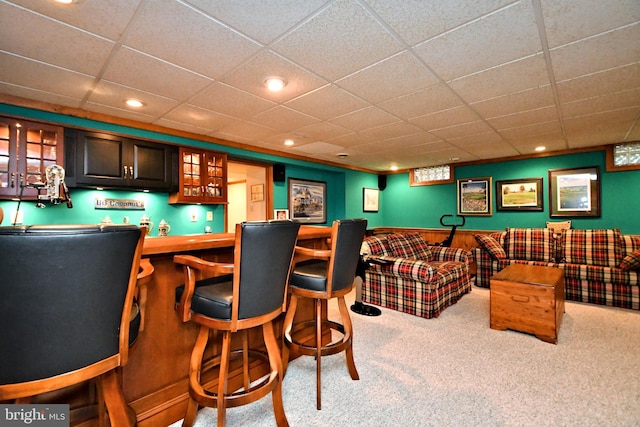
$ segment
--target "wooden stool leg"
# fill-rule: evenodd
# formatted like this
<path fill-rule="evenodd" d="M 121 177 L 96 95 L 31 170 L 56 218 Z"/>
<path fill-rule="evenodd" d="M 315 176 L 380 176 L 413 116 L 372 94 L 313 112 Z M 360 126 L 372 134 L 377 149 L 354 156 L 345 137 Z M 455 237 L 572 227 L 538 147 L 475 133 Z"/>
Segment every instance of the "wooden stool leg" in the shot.
<path fill-rule="evenodd" d="M 114 369 L 102 375 L 98 380 L 100 384 L 109 416 L 110 422 L 112 426 L 132 426 L 136 425 L 135 413 L 132 414 L 125 400 L 118 378 L 116 370 Z"/>
<path fill-rule="evenodd" d="M 268 354 L 271 370 L 273 372 L 277 372 L 277 378 L 275 386 L 272 392 L 272 399 L 276 421 L 278 427 L 288 427 L 289 425 L 284 410 L 282 394 L 283 366 L 278 344 L 276 339 L 272 322 L 268 322 L 263 325 L 263 335 Z"/>
<path fill-rule="evenodd" d="M 349 313 L 344 297 L 338 297 L 338 303 L 339 309 L 342 319 L 342 323 L 345 331 L 344 333 L 343 340 L 348 341 L 352 341 L 352 333 L 353 329 Z M 347 364 L 350 375 L 353 380 L 358 380 L 359 376 L 356 368 L 354 359 L 353 354 L 353 348 L 351 342 L 346 349 L 345 352 Z"/>
<path fill-rule="evenodd" d="M 316 373 L 317 380 L 316 383 L 316 401 L 317 409 L 320 410 L 321 408 L 321 362 L 322 340 L 322 305 L 320 299 L 315 299 L 315 307 L 316 311 L 315 315 L 316 325 Z"/>
<path fill-rule="evenodd" d="M 287 336 L 290 336 L 294 318 L 296 313 L 298 299 L 297 296 L 292 294 L 290 300 L 288 308 L 285 317 L 283 325 L 283 341 L 285 341 L 282 346 L 282 359 L 283 365 L 282 372 L 283 378 L 286 374 L 289 360 L 289 348 L 284 338 Z"/>
<path fill-rule="evenodd" d="M 196 394 L 205 394 L 204 390 L 200 382 L 201 369 L 204 353 L 209 337 L 209 329 L 204 326 L 200 326 L 198 334 L 191 357 L 189 372 L 189 381 L 190 393 L 192 389 Z M 183 427 L 191 427 L 195 421 L 198 408 L 198 404 L 193 397 L 190 397 L 186 413 L 183 422 Z"/>
<path fill-rule="evenodd" d="M 239 332 L 242 334 L 242 344 L 243 348 L 242 352 L 243 362 L 243 379 L 244 391 L 249 390 L 250 386 L 249 358 L 248 332 L 245 330 Z"/>
<path fill-rule="evenodd" d="M 217 411 L 218 421 L 217 423 L 218 427 L 224 427 L 226 423 L 226 401 L 225 397 L 227 393 L 228 372 L 229 368 L 231 344 L 231 331 L 223 331 L 222 347 L 221 352 L 221 357 L 218 380 L 217 400 Z"/>

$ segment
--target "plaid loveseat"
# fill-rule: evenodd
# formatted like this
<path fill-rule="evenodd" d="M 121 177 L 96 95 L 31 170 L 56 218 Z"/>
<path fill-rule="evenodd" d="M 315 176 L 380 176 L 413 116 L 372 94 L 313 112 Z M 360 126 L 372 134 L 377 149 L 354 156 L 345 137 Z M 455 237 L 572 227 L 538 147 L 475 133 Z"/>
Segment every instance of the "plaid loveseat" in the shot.
<path fill-rule="evenodd" d="M 428 245 L 417 231 L 404 234 L 396 234 L 369 236 L 364 239 L 361 252 L 365 261 L 369 264 L 362 287 L 362 301 L 426 318 L 435 318 L 447 307 L 455 303 L 465 294 L 471 291 L 471 278 L 469 273 L 470 253 L 466 250 Z"/>
<path fill-rule="evenodd" d="M 490 277 L 513 263 L 558 267 L 564 269 L 565 287 L 565 296 L 567 300 L 640 310 L 640 236 L 632 235 L 622 235 L 618 229 L 578 230 L 574 229 L 564 230 L 554 237 L 553 231 L 545 228 L 507 228 L 506 231 L 474 235 L 479 246 L 470 250 L 477 265 L 476 286 L 489 287 Z"/>

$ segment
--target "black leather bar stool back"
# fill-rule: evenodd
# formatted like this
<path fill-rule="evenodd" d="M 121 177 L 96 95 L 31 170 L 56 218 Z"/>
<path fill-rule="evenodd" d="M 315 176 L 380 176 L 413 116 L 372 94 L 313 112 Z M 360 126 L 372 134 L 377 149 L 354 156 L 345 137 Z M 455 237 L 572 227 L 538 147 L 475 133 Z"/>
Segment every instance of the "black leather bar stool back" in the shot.
<path fill-rule="evenodd" d="M 367 226 L 367 219 L 334 220 L 330 241 L 330 249 L 320 250 L 296 246 L 296 264 L 290 280 L 291 299 L 284 322 L 284 339 L 283 356 L 284 370 L 286 371 L 290 349 L 298 354 L 314 356 L 316 360 L 316 407 L 321 410 L 321 357 L 345 351 L 348 369 L 352 379 L 359 379 L 353 356 L 352 345 L 352 325 L 344 297 L 352 290 L 360 256 L 360 250 Z M 315 318 L 311 321 L 293 323 L 299 298 L 310 298 L 314 300 L 315 308 Z M 342 323 L 323 318 L 323 304 L 336 297 Z M 304 342 L 304 332 L 308 331 L 312 326 L 315 332 L 315 342 L 312 346 Z M 341 333 L 341 338 L 331 342 L 331 330 Z"/>
<path fill-rule="evenodd" d="M 144 237 L 144 233 L 136 226 L 114 225 L 50 225 L 35 226 L 0 227 L 0 269 L 2 276 L 0 287 L 0 400 L 21 399 L 62 388 L 88 380 L 97 378 L 112 425 L 135 425 L 135 416 L 126 405 L 115 368 L 126 364 L 128 356 L 130 319 Z"/>
<path fill-rule="evenodd" d="M 287 221 L 241 223 L 236 226 L 234 264 L 224 264 L 208 261 L 189 255 L 176 255 L 173 261 L 184 266 L 185 284 L 176 289 L 176 308 L 181 319 L 199 324 L 199 331 L 191 358 L 189 374 L 189 387 L 190 399 L 183 425 L 190 426 L 195 421 L 198 405 L 217 408 L 217 426 L 225 425 L 226 409 L 254 402 L 271 392 L 277 426 L 288 426 L 282 400 L 282 359 L 272 322 L 285 311 L 285 296 L 300 224 Z M 211 330 L 222 331 L 222 344 L 217 356 L 203 366 L 203 359 Z M 245 329 L 261 326 L 267 352 L 250 349 Z M 242 387 L 236 391 L 229 386 L 229 371 L 231 359 L 242 359 Z M 249 357 L 261 359 L 269 363 L 269 373 L 261 378 L 250 379 Z M 207 389 L 201 378 L 203 371 L 214 367 L 219 367 L 217 383 Z M 231 338 L 233 332 L 242 332 L 242 349 L 231 351 Z"/>

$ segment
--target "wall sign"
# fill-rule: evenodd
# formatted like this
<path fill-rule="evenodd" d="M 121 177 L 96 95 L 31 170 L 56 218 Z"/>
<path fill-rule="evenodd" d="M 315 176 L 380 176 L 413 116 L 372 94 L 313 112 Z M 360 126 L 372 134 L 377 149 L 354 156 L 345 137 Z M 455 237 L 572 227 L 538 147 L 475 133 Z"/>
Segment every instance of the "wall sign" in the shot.
<path fill-rule="evenodd" d="M 128 210 L 145 210 L 145 204 L 144 200 L 126 199 L 97 198 L 94 201 L 94 209 L 105 209 Z"/>

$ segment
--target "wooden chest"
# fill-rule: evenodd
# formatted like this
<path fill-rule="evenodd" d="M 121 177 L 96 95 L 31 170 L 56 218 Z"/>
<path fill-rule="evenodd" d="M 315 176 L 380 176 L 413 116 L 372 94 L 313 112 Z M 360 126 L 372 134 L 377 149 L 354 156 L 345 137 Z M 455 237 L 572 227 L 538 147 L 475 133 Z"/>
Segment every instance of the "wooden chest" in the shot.
<path fill-rule="evenodd" d="M 552 343 L 557 343 L 557 338 L 564 311 L 565 296 L 564 273 L 562 269 L 551 267 L 534 266 L 521 264 L 512 264 L 490 278 L 490 328 L 500 330 L 510 329 L 536 335 L 539 339 Z"/>

